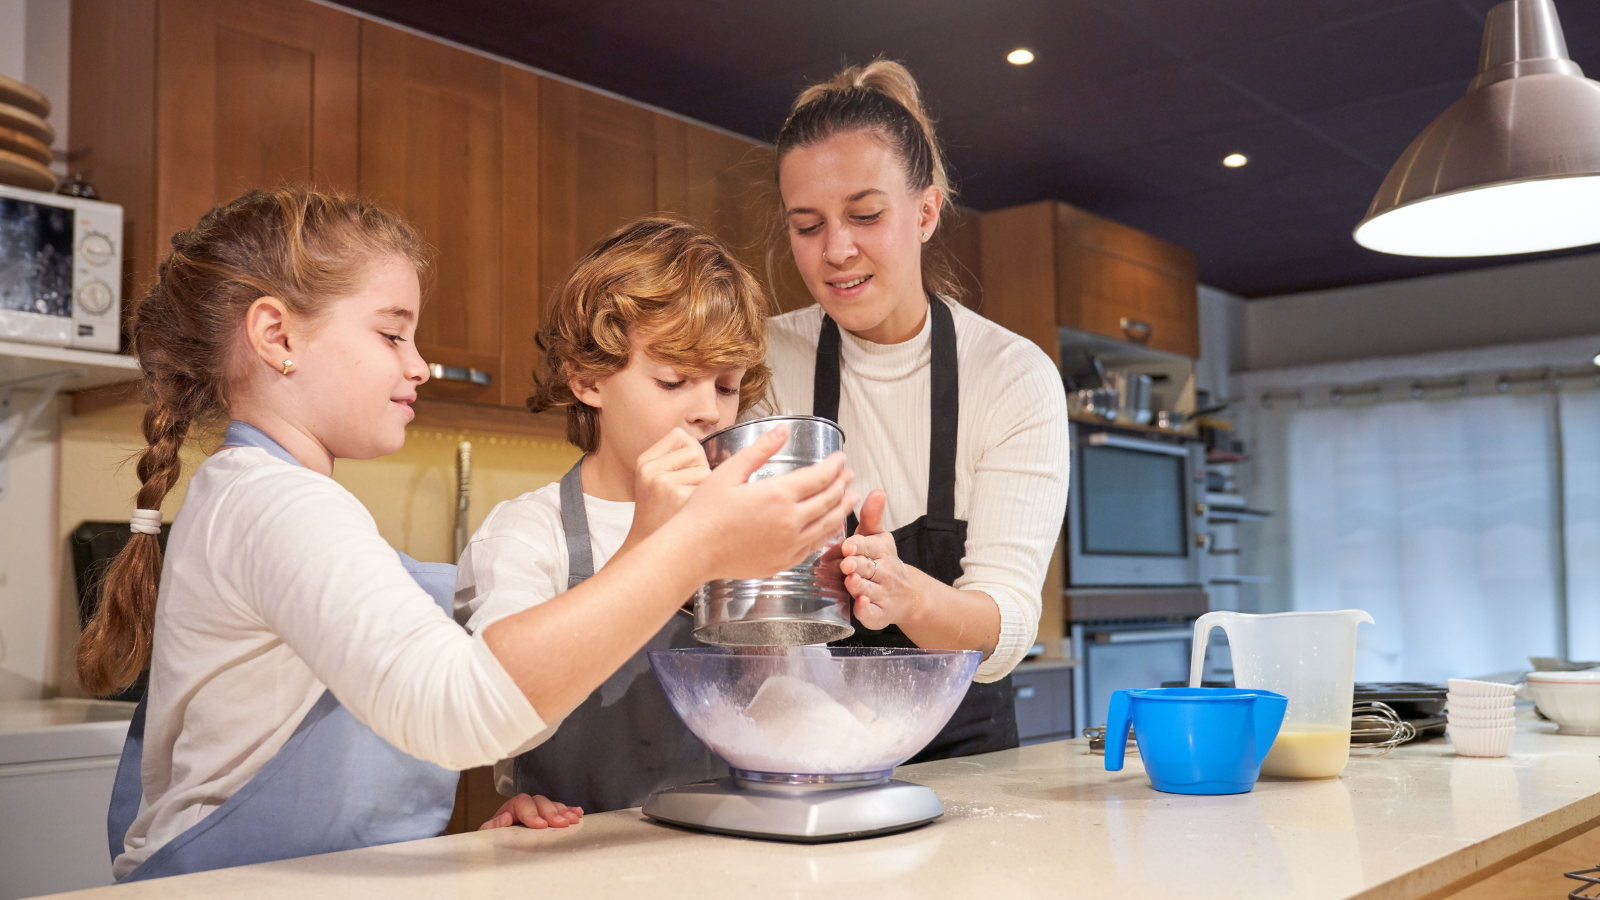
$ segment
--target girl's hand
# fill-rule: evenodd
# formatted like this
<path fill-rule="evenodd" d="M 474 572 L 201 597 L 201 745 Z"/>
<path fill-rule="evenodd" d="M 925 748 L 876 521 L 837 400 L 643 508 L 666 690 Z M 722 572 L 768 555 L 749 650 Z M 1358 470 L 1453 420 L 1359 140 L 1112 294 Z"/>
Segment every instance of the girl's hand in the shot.
<path fill-rule="evenodd" d="M 578 824 L 584 812 L 578 807 L 572 807 L 550 800 L 542 795 L 530 795 L 522 793 L 506 801 L 495 815 L 479 827 L 478 831 L 507 827 L 518 824 L 535 829 L 541 829 L 549 827 L 562 828 Z"/>
<path fill-rule="evenodd" d="M 887 496 L 882 490 L 873 490 L 861 508 L 860 524 L 855 534 L 841 542 L 841 549 L 845 556 L 839 567 L 845 575 L 845 587 L 854 598 L 854 616 L 868 629 L 879 630 L 892 624 L 902 625 L 917 620 L 928 602 L 921 585 L 926 576 L 899 559 L 893 535 L 884 530 L 882 522 Z"/>
<path fill-rule="evenodd" d="M 633 544 L 649 535 L 682 509 L 691 493 L 711 472 L 701 445 L 679 427 L 675 429 L 642 453 L 636 462 L 635 483 L 635 513 L 626 543 Z"/>
<path fill-rule="evenodd" d="M 749 478 L 782 447 L 788 436 L 788 428 L 779 426 L 720 465 L 695 489 L 675 523 L 686 529 L 698 557 L 707 567 L 707 579 L 765 578 L 799 563 L 837 534 L 859 497 L 846 489 L 854 476 L 846 466 L 843 452 L 837 452 L 820 462 L 784 475 L 749 482 Z"/>

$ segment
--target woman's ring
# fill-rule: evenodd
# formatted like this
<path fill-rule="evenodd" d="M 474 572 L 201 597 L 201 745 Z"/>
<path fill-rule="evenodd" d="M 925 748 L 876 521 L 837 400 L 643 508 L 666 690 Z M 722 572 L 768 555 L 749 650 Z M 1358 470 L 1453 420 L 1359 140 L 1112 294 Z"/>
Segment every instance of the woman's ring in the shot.
<path fill-rule="evenodd" d="M 873 581 L 878 570 L 878 563 L 876 559 L 868 558 L 868 559 L 873 565 L 873 570 L 871 575 L 867 576 L 866 580 Z"/>

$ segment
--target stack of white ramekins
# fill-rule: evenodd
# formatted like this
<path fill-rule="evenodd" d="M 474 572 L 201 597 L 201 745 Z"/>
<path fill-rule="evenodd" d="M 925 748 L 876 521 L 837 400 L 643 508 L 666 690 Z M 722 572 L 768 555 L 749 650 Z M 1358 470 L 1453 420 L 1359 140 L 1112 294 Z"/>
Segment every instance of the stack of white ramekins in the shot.
<path fill-rule="evenodd" d="M 1507 755 L 1514 730 L 1514 685 L 1462 679 L 1449 679 L 1447 700 L 1448 734 L 1457 753 L 1462 756 L 1483 757 L 1502 757 Z"/>

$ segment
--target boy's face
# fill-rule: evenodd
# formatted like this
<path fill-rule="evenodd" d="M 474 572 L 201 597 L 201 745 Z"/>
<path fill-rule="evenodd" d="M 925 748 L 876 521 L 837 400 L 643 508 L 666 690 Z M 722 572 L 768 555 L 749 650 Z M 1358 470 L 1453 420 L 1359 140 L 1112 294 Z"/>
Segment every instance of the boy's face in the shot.
<path fill-rule="evenodd" d="M 599 453 L 611 454 L 631 468 L 641 453 L 676 428 L 681 428 L 697 440 L 736 423 L 739 407 L 739 389 L 746 367 L 726 368 L 696 375 L 684 373 L 649 354 L 649 334 L 630 330 L 630 356 L 626 368 L 594 383 L 571 383 L 577 399 L 597 409 L 601 433 Z"/>

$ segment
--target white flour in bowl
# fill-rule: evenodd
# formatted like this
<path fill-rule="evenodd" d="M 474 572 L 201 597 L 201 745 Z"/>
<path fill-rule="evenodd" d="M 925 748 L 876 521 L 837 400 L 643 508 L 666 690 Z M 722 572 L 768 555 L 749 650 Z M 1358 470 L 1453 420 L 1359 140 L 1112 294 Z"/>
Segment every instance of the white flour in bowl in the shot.
<path fill-rule="evenodd" d="M 919 731 L 906 722 L 880 715 L 851 696 L 840 702 L 819 686 L 788 675 L 769 676 L 743 710 L 722 698 L 699 721 L 704 742 L 735 767 L 748 770 L 803 774 L 840 774 L 881 770 L 897 764 L 920 748 L 907 745 L 919 739 Z"/>

